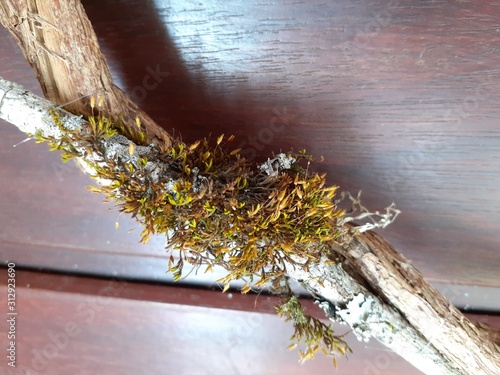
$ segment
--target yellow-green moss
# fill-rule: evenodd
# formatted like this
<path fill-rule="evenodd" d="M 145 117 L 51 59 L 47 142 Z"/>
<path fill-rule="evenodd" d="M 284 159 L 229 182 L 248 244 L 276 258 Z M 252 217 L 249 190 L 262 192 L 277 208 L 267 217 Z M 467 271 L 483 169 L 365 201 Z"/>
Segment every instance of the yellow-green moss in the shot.
<path fill-rule="evenodd" d="M 300 358 L 304 361 L 313 357 L 317 351 L 321 350 L 325 355 L 332 356 L 335 368 L 337 365 L 335 354 L 338 353 L 344 355 L 348 352 L 353 352 L 343 339 L 343 336 L 339 336 L 335 335 L 331 325 L 327 325 L 315 318 L 305 313 L 301 304 L 296 296 L 291 296 L 282 302 L 276 309 L 278 315 L 286 321 L 291 321 L 294 327 L 294 333 L 290 339 L 293 343 L 288 347 L 291 349 L 298 347 L 302 342 L 306 345 L 305 349 L 299 351 Z"/>
<path fill-rule="evenodd" d="M 130 214 L 143 225 L 142 242 L 147 242 L 152 234 L 165 234 L 169 236 L 169 245 L 179 252 L 178 260 L 171 255 L 168 266 L 176 281 L 182 276 L 184 264 L 188 263 L 196 267 L 206 266 L 208 270 L 219 264 L 229 272 L 221 281 L 228 289 L 230 281 L 241 279 L 246 280 L 241 292 L 249 292 L 252 286 L 262 287 L 270 282 L 278 294 L 287 294 L 290 298 L 277 308 L 280 315 L 294 322 L 295 332 L 293 339 L 305 338 L 308 349 L 300 354 L 305 360 L 322 346 L 326 354 L 345 353 L 347 345 L 331 331 L 330 327 L 304 314 L 297 299 L 292 296 L 288 288 L 277 288 L 286 282 L 286 266 L 295 264 L 300 258 L 300 266 L 307 268 L 309 263 L 318 261 L 344 233 L 338 222 L 344 213 L 334 204 L 335 188 L 326 186 L 326 176 L 310 172 L 300 164 L 313 159 L 304 152 L 288 154 L 296 160 L 292 167 L 272 176 L 252 167 L 240 154 L 238 149 L 232 150 L 228 147 L 233 138 L 222 135 L 215 140 L 203 139 L 188 146 L 176 138 L 169 147 L 151 144 L 139 121 L 133 130 L 115 123 L 99 114 L 87 118 L 89 125 L 80 131 L 69 131 L 56 110 L 50 114 L 64 135 L 59 139 L 37 135 L 37 140 L 49 142 L 50 148 L 63 151 L 63 162 L 75 157 L 86 158 L 95 171 L 95 178 L 110 181 L 107 185 L 92 187 L 92 191 L 105 193 L 108 199 L 115 201 L 121 211 Z M 155 158 L 141 157 L 135 162 L 107 157 L 105 140 L 117 135 L 129 138 L 130 156 L 139 146 L 148 147 Z M 148 165 L 150 160 L 158 166 L 154 174 Z"/>

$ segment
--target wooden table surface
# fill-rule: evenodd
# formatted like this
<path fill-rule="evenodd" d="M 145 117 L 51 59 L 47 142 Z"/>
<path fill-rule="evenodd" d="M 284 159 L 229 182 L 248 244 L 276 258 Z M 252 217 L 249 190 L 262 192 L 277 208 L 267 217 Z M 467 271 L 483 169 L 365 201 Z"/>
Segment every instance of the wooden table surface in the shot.
<path fill-rule="evenodd" d="M 286 1 L 142 1 L 84 0 L 84 4 L 93 23 L 117 84 L 141 105 L 164 128 L 190 142 L 210 135 L 235 134 L 236 144 L 250 160 L 261 161 L 278 151 L 305 148 L 314 155 L 324 155 L 325 161 L 312 167 L 328 173 L 329 182 L 354 193 L 362 189 L 365 206 L 378 211 L 394 201 L 403 212 L 396 222 L 382 233 L 457 304 L 477 309 L 500 310 L 500 2 L 488 1 L 469 2 L 392 0 Z M 91 181 L 72 165 L 60 164 L 58 155 L 31 141 L 17 145 L 27 137 L 3 121 L 0 125 L 0 249 L 2 261 L 14 260 L 21 266 L 79 274 L 168 282 L 163 238 L 155 238 L 147 245 L 138 245 L 140 228 L 128 235 L 127 231 L 138 226 L 84 189 Z M 41 93 L 33 73 L 4 29 L 0 29 L 0 75 Z M 186 282 L 201 285 L 212 284 L 221 274 L 191 275 Z M 48 290 L 43 298 L 57 298 Z"/>
<path fill-rule="evenodd" d="M 303 364 L 299 364 L 297 352 L 286 350 L 293 330 L 290 325 L 280 320 L 273 312 L 274 298 L 222 293 L 215 291 L 149 285 L 116 279 L 108 280 L 54 275 L 17 270 L 17 307 L 18 367 L 12 372 L 0 361 L 0 375 L 68 375 L 159 375 L 175 373 L 181 375 L 325 375 L 338 373 L 344 375 L 417 375 L 421 373 L 396 354 L 374 341 L 360 342 L 350 333 L 345 337 L 353 352 L 346 358 L 338 357 L 338 369 L 334 369 L 331 360 L 321 354 Z M 480 315 L 469 318 L 500 327 L 500 317 Z M 348 326 L 335 324 L 334 328 L 340 335 L 349 331 Z M 0 338 L 0 347 L 9 347 L 4 334 Z M 0 302 L 4 307 L 6 293 L 1 292 Z M 4 289 L 4 275 L 1 271 L 0 289 Z M 315 306 L 305 303 L 310 312 Z"/>

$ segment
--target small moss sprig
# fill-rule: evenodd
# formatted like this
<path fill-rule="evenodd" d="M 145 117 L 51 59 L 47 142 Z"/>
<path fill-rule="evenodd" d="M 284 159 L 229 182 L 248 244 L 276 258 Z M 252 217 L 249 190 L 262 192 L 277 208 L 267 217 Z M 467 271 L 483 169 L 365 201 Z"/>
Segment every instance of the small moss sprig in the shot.
<path fill-rule="evenodd" d="M 341 222 L 344 212 L 337 208 L 334 200 L 336 187 L 326 186 L 326 175 L 313 173 L 301 164 L 314 160 L 304 151 L 281 156 L 294 163 L 287 168 L 277 167 L 271 175 L 261 168 L 256 169 L 241 156 L 239 149 L 230 149 L 229 145 L 233 138 L 222 135 L 215 139 L 204 139 L 188 145 L 176 138 L 167 146 L 151 142 L 138 119 L 133 130 L 94 112 L 96 100 L 91 98 L 92 116 L 87 117 L 88 125 L 78 130 L 67 129 L 65 119 L 54 109 L 50 114 L 63 135 L 59 138 L 45 137 L 40 131 L 36 135 L 37 140 L 49 143 L 51 150 L 61 150 L 64 162 L 76 157 L 89 164 L 94 173 L 93 177 L 103 183 L 98 187 L 90 187 L 91 191 L 104 193 L 108 200 L 114 201 L 121 212 L 128 213 L 143 225 L 141 242 L 146 242 L 153 234 L 167 234 L 169 247 L 179 253 L 177 259 L 171 254 L 167 265 L 176 280 L 181 279 L 186 262 L 197 269 L 203 266 L 208 272 L 216 265 L 224 267 L 229 274 L 218 281 L 224 284 L 224 291 L 228 290 L 231 280 L 245 280 L 241 293 L 247 293 L 254 287 L 272 285 L 271 290 L 280 295 L 286 294 L 289 298 L 277 307 L 278 314 L 293 322 L 295 329 L 293 340 L 305 340 L 308 349 L 300 354 L 302 359 L 310 358 L 321 347 L 324 354 L 345 353 L 349 346 L 327 326 L 305 314 L 300 304 L 287 287 L 279 287 L 287 284 L 287 267 L 298 266 L 305 269 L 328 254 L 333 245 L 342 242 L 345 232 Z"/>
<path fill-rule="evenodd" d="M 337 367 L 337 362 L 336 355 L 341 354 L 352 353 L 351 349 L 343 339 L 343 336 L 335 335 L 330 323 L 328 326 L 321 321 L 305 313 L 303 308 L 297 297 L 292 295 L 285 299 L 280 305 L 276 306 L 276 310 L 279 316 L 286 321 L 291 321 L 294 328 L 294 333 L 290 339 L 293 343 L 287 348 L 292 349 L 296 348 L 299 344 L 304 343 L 306 347 L 304 350 L 299 350 L 299 358 L 303 361 L 313 358 L 319 350 L 326 355 L 332 357 L 334 366 Z"/>
<path fill-rule="evenodd" d="M 49 136 L 45 136 L 40 129 L 33 135 L 37 144 L 45 142 L 49 144 L 49 151 L 62 151 L 61 158 L 64 163 L 77 157 L 84 158 L 93 153 L 95 146 L 100 140 L 108 138 L 114 135 L 118 134 L 117 130 L 110 120 L 102 116 L 98 117 L 91 117 L 88 119 L 89 127 L 86 132 L 80 130 L 74 131 L 70 131 L 66 128 L 64 119 L 55 109 L 51 109 L 49 113 L 54 121 L 55 125 L 61 130 L 61 137 Z"/>

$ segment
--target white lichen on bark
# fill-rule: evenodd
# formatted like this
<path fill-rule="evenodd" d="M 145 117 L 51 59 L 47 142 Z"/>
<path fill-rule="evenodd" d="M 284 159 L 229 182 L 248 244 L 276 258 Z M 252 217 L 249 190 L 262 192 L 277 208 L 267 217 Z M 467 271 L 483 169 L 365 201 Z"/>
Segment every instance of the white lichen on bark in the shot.
<path fill-rule="evenodd" d="M 55 123 L 49 111 L 55 108 L 54 104 L 26 90 L 20 85 L 0 77 L 0 118 L 14 125 L 20 130 L 27 134 L 33 135 L 38 132 L 44 137 L 52 137 L 59 139 L 63 134 L 61 129 Z M 137 145 L 127 138 L 121 135 L 115 135 L 101 141 L 105 144 L 105 157 L 114 160 L 119 164 L 130 162 L 137 166 L 138 158 L 145 156 L 151 157 L 153 147 Z M 87 121 L 80 116 L 76 116 L 58 107 L 57 112 L 68 131 L 74 132 L 81 131 L 83 126 L 88 126 Z M 92 167 L 93 163 L 100 165 L 104 163 L 99 155 L 92 153 L 83 158 L 76 158 L 75 162 L 83 171 L 91 176 L 95 176 L 95 171 Z M 148 161 L 145 167 L 151 172 L 151 176 L 158 178 L 164 174 L 165 169 L 162 163 Z M 101 185 L 109 185 L 111 181 L 96 177 L 96 181 Z M 134 152 L 130 153 L 132 143 Z M 170 185 L 174 185 L 176 181 L 172 181 Z"/>
<path fill-rule="evenodd" d="M 296 161 L 296 159 L 283 153 L 281 153 L 272 159 L 269 159 L 258 167 L 263 172 L 272 177 L 278 175 L 281 171 L 286 170 L 291 168 Z"/>
<path fill-rule="evenodd" d="M 408 322 L 399 312 L 383 302 L 379 298 L 362 286 L 347 273 L 340 264 L 328 264 L 328 259 L 310 266 L 306 272 L 303 268 L 287 266 L 288 275 L 299 282 L 314 295 L 319 296 L 334 306 L 335 316 L 329 317 L 334 321 L 347 323 L 351 328 L 358 339 L 364 341 L 374 338 L 404 358 L 425 374 L 442 375 L 468 375 L 454 368 L 448 363 L 444 361 L 440 352 L 413 327 Z"/>
<path fill-rule="evenodd" d="M 54 123 L 54 121 L 49 112 L 50 109 L 55 107 L 52 103 L 26 90 L 20 85 L 6 80 L 0 77 L 0 118 L 14 125 L 20 130 L 28 134 L 34 134 L 40 130 L 44 136 L 52 136 L 57 138 L 61 136 L 61 131 Z M 85 121 L 80 117 L 63 110 L 59 110 L 63 115 L 67 117 L 66 126 L 72 130 L 79 128 Z"/>

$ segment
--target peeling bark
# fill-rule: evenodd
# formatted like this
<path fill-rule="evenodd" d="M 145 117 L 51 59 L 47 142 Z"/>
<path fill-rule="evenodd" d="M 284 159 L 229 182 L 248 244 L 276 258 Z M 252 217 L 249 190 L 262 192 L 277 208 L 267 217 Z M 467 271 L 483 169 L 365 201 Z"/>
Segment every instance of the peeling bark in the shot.
<path fill-rule="evenodd" d="M 500 347 L 500 328 L 494 327 L 489 325 L 489 324 L 482 322 L 473 322 L 477 329 L 480 331 L 489 338 L 489 340 L 497 345 L 497 347 Z"/>
<path fill-rule="evenodd" d="M 82 5 L 79 0 L 1 0 L 0 5 L 0 21 L 16 41 L 28 62 L 35 71 L 45 97 L 52 102 L 58 105 L 68 104 L 64 106 L 69 112 L 87 115 L 89 114 L 88 98 L 82 96 L 104 96 L 105 100 L 102 110 L 110 119 L 123 121 L 127 125 L 133 126 L 138 116 L 150 136 L 160 142 L 169 144 L 170 136 L 120 90 L 113 82 L 108 65 L 100 49 L 96 35 Z"/>
<path fill-rule="evenodd" d="M 487 374 L 491 375 L 500 373 L 500 347 L 490 340 L 493 331 L 480 330 L 445 298 L 425 280 L 420 272 L 378 234 L 371 232 L 355 237 L 345 251 L 347 260 L 350 266 L 350 273 L 363 280 L 370 288 L 372 292 L 388 304 L 398 310 L 403 317 L 433 346 L 439 351 L 444 359 L 455 367 L 459 373 Z"/>
<path fill-rule="evenodd" d="M 372 232 L 367 232 L 353 238 L 345 248 L 332 249 L 332 260 L 339 255 L 345 256 L 343 262 L 330 266 L 326 261 L 310 266 L 308 270 L 289 267 L 289 275 L 310 291 L 330 318 L 339 320 L 349 324 L 359 339 L 365 340 L 373 337 L 400 355 L 426 374 L 485 374 L 492 375 L 500 373 L 500 347 L 494 343 L 498 340 L 498 330 L 484 325 L 478 328 L 426 281 L 418 271 L 382 237 Z"/>

